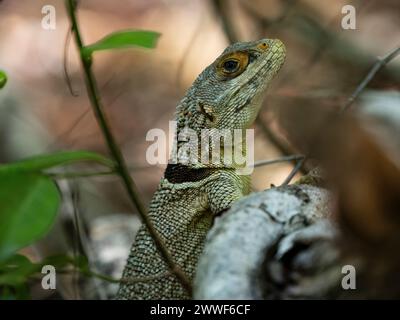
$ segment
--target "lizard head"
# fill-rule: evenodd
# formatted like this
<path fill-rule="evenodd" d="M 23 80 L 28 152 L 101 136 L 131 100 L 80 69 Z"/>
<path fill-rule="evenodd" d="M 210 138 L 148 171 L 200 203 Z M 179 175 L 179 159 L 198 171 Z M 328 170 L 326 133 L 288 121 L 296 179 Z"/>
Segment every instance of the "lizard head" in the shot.
<path fill-rule="evenodd" d="M 256 118 L 261 107 L 265 90 L 273 78 L 280 69 L 285 59 L 285 47 L 280 40 L 263 39 L 258 41 L 236 43 L 226 48 L 218 58 L 199 75 L 177 108 L 177 137 L 176 152 L 172 153 L 178 155 L 178 162 L 194 164 L 199 167 L 206 166 L 229 166 L 238 167 L 240 164 L 223 160 L 232 153 L 228 149 L 225 153 L 225 147 L 234 146 L 243 146 L 243 148 L 237 148 L 242 155 L 246 155 L 246 147 L 242 141 L 228 138 L 221 141 L 221 135 L 236 129 L 246 129 L 250 127 Z M 206 130 L 212 139 L 200 139 L 202 143 L 197 142 Z M 210 161 L 206 163 L 199 155 L 204 151 Z M 246 130 L 241 131 L 243 137 Z M 191 150 L 197 151 L 192 154 Z"/>
<path fill-rule="evenodd" d="M 236 43 L 226 48 L 221 55 L 198 76 L 178 109 L 178 119 L 181 112 L 190 114 L 190 116 L 184 116 L 181 123 L 195 130 L 207 128 L 226 129 L 241 129 L 248 128 L 254 121 L 261 107 L 265 89 L 280 69 L 285 59 L 285 48 L 281 40 L 264 39 L 257 41 Z"/>

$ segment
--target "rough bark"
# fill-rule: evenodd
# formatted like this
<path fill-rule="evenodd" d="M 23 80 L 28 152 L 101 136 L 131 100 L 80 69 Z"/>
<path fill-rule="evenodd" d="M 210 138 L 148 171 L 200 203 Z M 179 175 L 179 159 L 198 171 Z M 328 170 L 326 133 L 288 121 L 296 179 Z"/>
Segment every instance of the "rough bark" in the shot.
<path fill-rule="evenodd" d="M 217 220 L 208 235 L 204 251 L 199 263 L 196 276 L 194 297 L 200 299 L 288 299 L 311 298 L 323 299 L 384 298 L 400 298 L 400 283 L 398 250 L 400 243 L 400 151 L 400 113 L 398 93 L 383 93 L 371 92 L 365 101 L 364 110 L 356 114 L 339 115 L 313 106 L 299 106 L 298 110 L 286 110 L 288 132 L 304 154 L 310 155 L 324 170 L 324 182 L 329 188 L 329 192 L 321 187 L 301 184 L 280 187 L 253 194 L 239 201 L 227 212 Z M 356 285 L 354 290 L 346 289 L 342 283 L 346 273 L 344 267 L 349 265 L 355 269 Z M 311 176 L 300 180 L 304 183 L 321 183 Z"/>
<path fill-rule="evenodd" d="M 195 280 L 195 299 L 256 299 L 286 297 L 297 294 L 294 286 L 289 286 L 283 291 L 282 286 L 293 277 L 299 276 L 297 268 L 316 268 L 316 264 L 321 265 L 328 265 L 337 258 L 337 250 L 330 250 L 330 254 L 321 261 L 315 253 L 323 248 L 323 243 L 332 239 L 335 232 L 334 228 L 327 219 L 330 209 L 328 192 L 322 188 L 308 185 L 292 185 L 271 189 L 253 194 L 238 202 L 224 215 L 216 219 L 214 226 L 208 235 L 205 249 L 199 263 Z M 293 274 L 284 273 L 289 263 L 292 267 Z M 301 293 L 305 296 L 312 293 Z M 320 286 L 317 292 L 322 292 Z M 313 246 L 317 242 L 317 247 Z"/>

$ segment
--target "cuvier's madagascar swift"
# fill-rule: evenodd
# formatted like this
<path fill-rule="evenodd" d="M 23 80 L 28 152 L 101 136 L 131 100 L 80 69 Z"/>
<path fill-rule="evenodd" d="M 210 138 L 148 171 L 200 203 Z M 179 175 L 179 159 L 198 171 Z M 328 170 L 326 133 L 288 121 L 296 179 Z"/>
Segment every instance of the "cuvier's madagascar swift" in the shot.
<path fill-rule="evenodd" d="M 285 59 L 285 47 L 280 40 L 263 39 L 258 41 L 237 43 L 227 47 L 221 55 L 200 74 L 177 107 L 176 118 L 178 135 L 186 128 L 190 128 L 200 137 L 201 129 L 246 129 L 252 125 L 261 107 L 265 90 L 280 69 Z M 239 175 L 234 164 L 228 165 L 218 162 L 190 164 L 177 162 L 168 164 L 164 175 L 150 204 L 149 213 L 152 222 L 164 241 L 176 262 L 192 280 L 195 272 L 199 256 L 202 251 L 205 238 L 215 216 L 228 209 L 236 201 L 250 192 L 250 175 Z M 117 297 L 119 299 L 186 299 L 190 298 L 174 275 L 170 273 L 146 227 L 142 226 L 136 237 L 123 274 L 123 278 L 144 278 L 139 282 L 122 282 Z M 176 146 L 178 153 L 184 146 L 184 142 L 178 142 Z"/>

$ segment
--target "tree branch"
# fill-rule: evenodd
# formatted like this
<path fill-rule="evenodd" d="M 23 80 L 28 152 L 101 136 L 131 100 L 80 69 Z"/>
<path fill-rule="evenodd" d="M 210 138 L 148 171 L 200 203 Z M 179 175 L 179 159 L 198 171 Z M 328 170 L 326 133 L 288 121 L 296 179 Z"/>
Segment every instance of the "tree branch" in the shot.
<path fill-rule="evenodd" d="M 362 81 L 357 87 L 355 91 L 353 93 L 349 98 L 346 103 L 342 108 L 340 112 L 343 112 L 347 110 L 353 103 L 374 77 L 379 70 L 396 57 L 400 54 L 400 46 L 385 54 L 383 57 L 378 57 L 377 61 L 376 62 Z"/>

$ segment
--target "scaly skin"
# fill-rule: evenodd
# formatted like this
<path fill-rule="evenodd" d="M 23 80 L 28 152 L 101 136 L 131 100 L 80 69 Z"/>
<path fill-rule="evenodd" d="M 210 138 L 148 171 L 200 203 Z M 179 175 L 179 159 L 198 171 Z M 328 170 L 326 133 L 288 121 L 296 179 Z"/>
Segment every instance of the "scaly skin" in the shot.
<path fill-rule="evenodd" d="M 149 215 L 155 227 L 160 234 L 177 264 L 193 279 L 198 259 L 202 251 L 205 237 L 213 222 L 213 218 L 230 207 L 234 202 L 250 192 L 250 177 L 246 175 L 239 175 L 235 164 L 228 165 L 214 160 L 207 164 L 201 163 L 200 159 L 184 152 L 183 142 L 179 140 L 175 147 L 179 155 L 178 164 L 169 164 L 165 174 L 150 204 Z M 285 57 L 285 46 L 278 40 L 263 39 L 259 41 L 232 44 L 209 66 L 201 73 L 180 103 L 177 108 L 177 135 L 183 133 L 185 128 L 191 128 L 199 137 L 202 129 L 246 129 L 251 126 L 260 110 L 265 89 L 283 64 Z M 158 252 L 155 244 L 144 225 L 138 232 L 123 274 L 123 278 L 142 280 L 134 283 L 121 283 L 117 299 L 186 299 L 190 298 L 175 277 L 168 271 L 168 267 Z M 184 162 L 185 154 L 190 163 Z"/>

